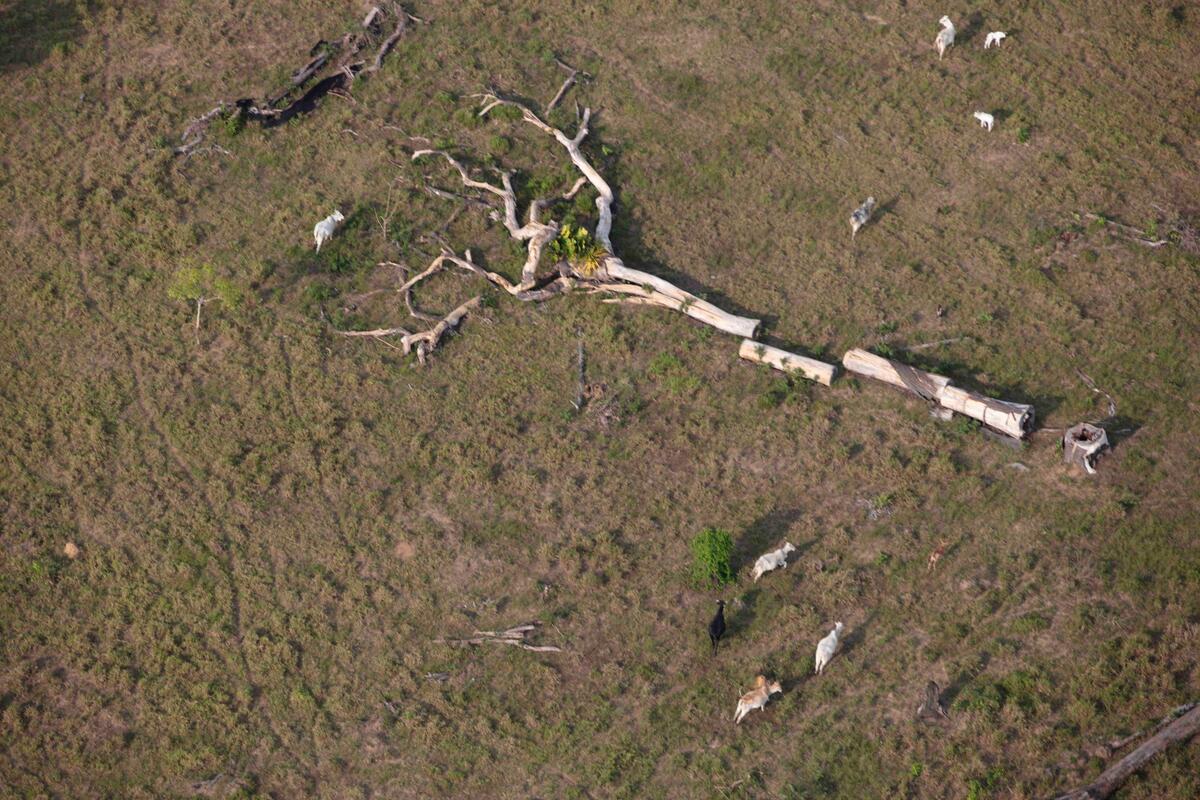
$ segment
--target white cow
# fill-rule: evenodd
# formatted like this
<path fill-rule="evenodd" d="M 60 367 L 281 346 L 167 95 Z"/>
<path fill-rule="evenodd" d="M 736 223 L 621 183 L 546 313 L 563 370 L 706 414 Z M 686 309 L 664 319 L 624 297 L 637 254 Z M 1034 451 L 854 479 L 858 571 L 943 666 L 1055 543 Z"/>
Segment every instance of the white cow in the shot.
<path fill-rule="evenodd" d="M 942 29 L 937 35 L 935 39 L 935 46 L 939 53 L 939 60 L 941 60 L 944 53 L 954 42 L 956 30 L 954 25 L 948 16 L 943 16 L 938 23 L 942 25 Z"/>
<path fill-rule="evenodd" d="M 335 209 L 333 213 L 316 224 L 313 232 L 316 245 L 316 250 L 318 253 L 322 244 L 333 236 L 338 224 L 344 220 L 344 217 L 340 211 Z"/>
<path fill-rule="evenodd" d="M 761 556 L 756 561 L 752 573 L 755 582 L 766 573 L 786 566 L 788 554 L 795 551 L 795 547 L 788 541 L 783 546 Z"/>
<path fill-rule="evenodd" d="M 815 671 L 818 675 L 823 671 L 824 667 L 829 663 L 836 651 L 839 643 L 839 638 L 844 626 L 842 622 L 837 622 L 833 630 L 817 644 L 815 656 Z"/>
<path fill-rule="evenodd" d="M 1003 39 L 1007 38 L 1007 33 L 1002 31 L 996 31 L 987 33 L 985 40 L 984 48 L 988 49 L 994 45 L 999 46 Z"/>
<path fill-rule="evenodd" d="M 852 227 L 852 240 L 856 235 L 858 230 L 866 224 L 871 217 L 876 206 L 876 199 L 871 195 L 862 205 L 852 212 L 850 219 L 850 223 Z"/>
<path fill-rule="evenodd" d="M 981 124 L 981 126 L 990 132 L 993 128 L 994 122 L 994 116 L 988 112 L 976 111 L 973 115 Z"/>

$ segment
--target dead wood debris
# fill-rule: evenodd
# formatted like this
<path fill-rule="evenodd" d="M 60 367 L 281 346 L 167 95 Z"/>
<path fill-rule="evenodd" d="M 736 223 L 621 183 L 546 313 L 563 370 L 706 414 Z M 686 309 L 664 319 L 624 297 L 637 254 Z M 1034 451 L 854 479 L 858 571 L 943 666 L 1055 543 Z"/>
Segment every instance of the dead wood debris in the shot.
<path fill-rule="evenodd" d="M 485 644 L 500 644 L 513 646 L 526 650 L 536 652 L 562 652 L 561 648 L 554 646 L 529 644 L 527 640 L 528 635 L 537 629 L 540 623 L 530 622 L 500 631 L 484 631 L 476 630 L 471 637 L 459 639 L 451 639 L 439 638 L 435 642 L 460 647 Z"/>
<path fill-rule="evenodd" d="M 572 86 L 582 79 L 590 79 L 591 76 L 587 73 L 572 67 L 568 65 L 556 57 L 555 61 L 559 67 L 569 74 L 554 97 L 547 105 L 545 111 L 548 114 L 556 107 Z"/>
<path fill-rule="evenodd" d="M 581 335 L 578 340 L 577 365 L 577 388 L 576 395 L 572 403 L 573 406 L 577 412 L 582 410 L 586 398 L 585 369 L 585 356 L 583 339 Z"/>
<path fill-rule="evenodd" d="M 1185 742 L 1200 732 L 1200 703 L 1194 702 L 1175 708 L 1149 732 L 1150 736 L 1137 748 L 1108 768 L 1092 783 L 1059 796 L 1056 800 L 1104 800 L 1116 792 L 1125 781 L 1161 752 L 1174 744 Z M 1113 741 L 1103 746 L 1109 754 L 1131 743 L 1142 734 Z"/>
<path fill-rule="evenodd" d="M 1107 229 L 1128 240 L 1146 247 L 1156 249 L 1171 244 L 1191 253 L 1200 253 L 1200 230 L 1187 222 L 1179 212 L 1171 212 L 1159 206 L 1154 207 L 1164 214 L 1165 219 L 1155 223 L 1153 236 L 1136 227 L 1116 222 L 1104 216 L 1091 213 L 1082 213 L 1080 217 L 1102 225 Z M 1154 238 L 1164 233 L 1166 238 Z"/>
<path fill-rule="evenodd" d="M 243 123 L 253 121 L 267 128 L 283 124 L 295 117 L 311 112 L 324 94 L 335 93 L 350 99 L 348 92 L 354 80 L 372 74 L 380 69 L 387 55 L 410 28 L 410 24 L 425 22 L 406 11 L 398 4 L 390 4 L 387 11 L 381 6 L 374 6 L 364 20 L 360 30 L 350 31 L 334 41 L 319 40 L 310 50 L 310 60 L 292 74 L 286 87 L 261 103 L 252 98 L 221 101 L 191 122 L 184 131 L 174 154 L 186 157 L 210 150 L 227 154 L 228 150 L 212 145 L 202 148 L 211 124 L 218 119 L 239 118 Z M 299 97 L 294 96 L 322 71 L 327 73 Z M 380 42 L 386 18 L 394 21 L 392 31 Z M 361 54 L 377 44 L 376 51 L 369 64 Z"/>
<path fill-rule="evenodd" d="M 581 175 L 566 192 L 554 197 L 533 199 L 528 206 L 524 224 L 519 220 L 518 202 L 511 170 L 495 169 L 498 180 L 476 179 L 465 164 L 445 149 L 415 148 L 411 161 L 434 157 L 445 162 L 458 176 L 467 194 L 457 194 L 427 183 L 426 189 L 435 196 L 460 202 L 463 207 L 484 207 L 490 219 L 503 225 L 513 240 L 523 244 L 527 255 L 516 283 L 475 263 L 469 250 L 461 258 L 438 236 L 441 252 L 426 270 L 404 283 L 399 290 L 412 317 L 434 321 L 414 306 L 410 292 L 418 283 L 452 265 L 484 279 L 520 301 L 540 302 L 579 288 L 616 295 L 622 300 L 671 308 L 733 335 L 753 337 L 761 322 L 733 315 L 654 275 L 627 267 L 614 251 L 610 236 L 613 218 L 614 192 L 579 147 L 588 134 L 592 112 L 590 108 L 579 109 L 577 129 L 573 137 L 553 127 L 523 102 L 490 89 L 480 95 L 480 117 L 503 105 L 519 110 L 522 119 L 560 144 Z M 560 232 L 560 224 L 552 219 L 542 220 L 543 213 L 559 200 L 569 200 L 589 183 L 595 191 L 598 217 L 593 238 L 598 246 L 591 264 L 573 264 L 561 258 L 544 269 L 543 257 Z M 414 350 L 423 365 L 446 331 L 454 328 L 483 298 L 475 297 L 450 313 L 427 332 L 413 332 L 400 326 L 364 331 L 339 331 L 341 335 L 382 339 L 401 335 L 403 352 Z M 554 103 L 585 73 L 561 64 L 570 73 Z M 586 401 L 586 384 L 574 398 L 577 409 Z"/>

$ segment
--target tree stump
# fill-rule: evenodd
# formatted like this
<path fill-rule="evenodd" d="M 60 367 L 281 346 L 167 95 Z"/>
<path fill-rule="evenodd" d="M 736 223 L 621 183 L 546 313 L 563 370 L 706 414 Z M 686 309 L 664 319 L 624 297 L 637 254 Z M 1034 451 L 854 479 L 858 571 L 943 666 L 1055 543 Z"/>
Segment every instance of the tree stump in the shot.
<path fill-rule="evenodd" d="M 1063 439 L 1063 453 L 1065 462 L 1082 466 L 1088 474 L 1096 474 L 1095 462 L 1101 453 L 1109 447 L 1109 443 L 1105 430 L 1099 427 L 1086 423 L 1080 423 L 1068 429 L 1065 433 Z"/>

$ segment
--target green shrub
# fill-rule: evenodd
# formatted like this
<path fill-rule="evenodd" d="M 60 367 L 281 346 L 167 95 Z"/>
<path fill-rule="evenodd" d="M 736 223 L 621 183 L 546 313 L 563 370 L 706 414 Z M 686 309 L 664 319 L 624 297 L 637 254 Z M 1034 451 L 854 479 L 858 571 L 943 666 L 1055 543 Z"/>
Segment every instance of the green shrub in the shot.
<path fill-rule="evenodd" d="M 731 562 L 733 551 L 733 542 L 729 532 L 710 527 L 695 536 L 690 543 L 693 556 L 692 579 L 698 585 L 724 585 L 734 581 L 734 573 Z"/>
<path fill-rule="evenodd" d="M 246 119 L 244 114 L 241 109 L 236 109 L 223 115 L 223 126 L 225 134 L 231 138 L 236 136 L 242 132 L 246 125 Z"/>
<path fill-rule="evenodd" d="M 506 154 L 512 149 L 512 142 L 508 137 L 496 135 L 498 136 L 492 136 L 489 140 L 488 149 L 490 154 L 498 156 Z"/>
<path fill-rule="evenodd" d="M 558 261 L 565 261 L 578 273 L 585 276 L 592 275 L 608 255 L 606 249 L 594 239 L 588 230 L 582 226 L 574 227 L 564 223 L 557 237 L 550 243 L 549 250 L 551 257 Z"/>

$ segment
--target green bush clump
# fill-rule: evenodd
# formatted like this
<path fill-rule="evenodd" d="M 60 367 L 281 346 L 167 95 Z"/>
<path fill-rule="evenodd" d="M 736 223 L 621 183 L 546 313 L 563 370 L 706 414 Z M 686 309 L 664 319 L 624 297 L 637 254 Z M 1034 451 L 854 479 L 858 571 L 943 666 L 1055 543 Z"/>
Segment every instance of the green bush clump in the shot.
<path fill-rule="evenodd" d="M 584 226 L 573 227 L 564 223 L 557 237 L 550 244 L 549 251 L 552 258 L 569 263 L 574 270 L 585 276 L 593 275 L 604 259 L 609 255 L 603 245 L 596 241 Z"/>
<path fill-rule="evenodd" d="M 734 571 L 732 565 L 733 543 L 732 538 L 728 532 L 710 527 L 695 536 L 690 545 L 693 556 L 692 579 L 698 585 L 724 585 L 734 581 Z"/>

